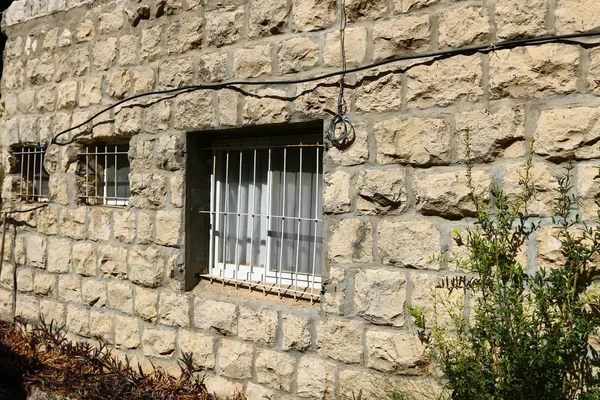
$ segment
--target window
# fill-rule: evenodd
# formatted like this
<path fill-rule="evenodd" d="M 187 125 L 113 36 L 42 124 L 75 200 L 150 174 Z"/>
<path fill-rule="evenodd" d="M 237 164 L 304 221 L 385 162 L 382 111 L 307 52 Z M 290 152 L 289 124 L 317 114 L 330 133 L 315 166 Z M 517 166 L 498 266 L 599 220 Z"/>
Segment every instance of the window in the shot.
<path fill-rule="evenodd" d="M 32 202 L 44 202 L 48 201 L 49 187 L 49 176 L 44 167 L 44 158 L 46 146 L 30 146 L 26 147 L 19 147 L 12 152 L 16 159 L 16 170 L 20 174 L 19 197 L 22 200 Z"/>
<path fill-rule="evenodd" d="M 130 197 L 129 174 L 130 168 L 128 156 L 129 144 L 125 143 L 108 144 L 105 143 L 101 144 L 94 144 L 85 146 L 84 152 L 80 154 L 82 168 L 83 166 L 82 183 L 82 189 L 80 196 L 84 203 L 91 205 L 106 205 L 123 206 L 127 205 Z"/>
<path fill-rule="evenodd" d="M 205 219 L 206 233 L 200 237 L 207 237 L 204 261 L 206 265 L 200 276 L 254 289 L 277 292 L 281 295 L 306 295 L 312 299 L 320 295 L 322 268 L 322 163 L 323 151 L 321 133 L 316 134 L 255 136 L 217 138 L 205 144 L 204 153 L 205 164 L 204 171 L 208 178 L 206 184 L 209 197 L 203 204 L 197 204 L 198 214 Z M 194 247 L 188 240 L 187 247 Z"/>

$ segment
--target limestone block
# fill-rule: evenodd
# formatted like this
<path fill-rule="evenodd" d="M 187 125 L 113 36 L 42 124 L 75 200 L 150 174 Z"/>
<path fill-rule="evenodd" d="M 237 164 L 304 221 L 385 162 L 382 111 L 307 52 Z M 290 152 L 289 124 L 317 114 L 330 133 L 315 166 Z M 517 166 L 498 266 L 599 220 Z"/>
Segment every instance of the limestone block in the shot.
<path fill-rule="evenodd" d="M 299 31 L 316 31 L 330 26 L 335 19 L 335 1 L 331 0 L 293 0 L 292 5 L 292 17 L 294 30 Z"/>
<path fill-rule="evenodd" d="M 39 235 L 30 235 L 27 239 L 26 254 L 27 264 L 39 268 L 46 268 L 46 237 Z"/>
<path fill-rule="evenodd" d="M 111 212 L 109 209 L 99 208 L 91 208 L 89 214 L 89 225 L 88 229 L 90 240 L 102 240 L 106 241 L 110 239 L 111 233 Z"/>
<path fill-rule="evenodd" d="M 365 263 L 372 262 L 373 258 L 373 230 L 370 222 L 366 220 L 356 219 L 343 219 L 339 224 L 332 228 L 328 249 L 330 262 L 343 264 L 356 263 Z"/>
<path fill-rule="evenodd" d="M 228 76 L 228 70 L 229 58 L 226 53 L 215 53 L 202 54 L 198 59 L 198 74 L 200 81 L 207 82 L 215 82 L 225 80 Z"/>
<path fill-rule="evenodd" d="M 46 111 L 51 112 L 55 110 L 57 95 L 56 87 L 53 85 L 48 85 L 39 90 L 37 94 L 37 108 L 41 111 Z"/>
<path fill-rule="evenodd" d="M 296 393 L 299 397 L 315 399 L 334 399 L 335 381 L 335 366 L 333 363 L 326 361 L 319 357 L 311 354 L 301 357 L 298 365 Z"/>
<path fill-rule="evenodd" d="M 288 312 L 284 312 L 281 317 L 282 325 L 282 350 L 286 351 L 291 350 L 297 350 L 302 352 L 308 349 L 311 344 L 310 319 L 305 315 Z"/>
<path fill-rule="evenodd" d="M 233 68 L 236 77 L 241 78 L 257 77 L 261 75 L 271 73 L 271 47 L 268 43 L 264 45 L 260 45 L 250 48 L 241 48 L 234 50 L 234 61 Z"/>
<path fill-rule="evenodd" d="M 178 20 L 171 22 L 168 26 L 166 34 L 166 49 L 168 54 L 176 54 L 183 53 L 190 50 L 200 48 L 202 44 L 204 27 L 204 20 L 197 16 L 191 15 L 189 16 L 185 15 Z"/>
<path fill-rule="evenodd" d="M 528 213 L 532 215 L 536 215 L 553 216 L 553 211 L 554 201 L 557 195 L 558 183 L 555 177 L 559 174 L 559 171 L 545 164 L 539 163 L 535 163 L 530 170 L 530 179 L 535 193 L 532 199 L 527 206 Z M 521 182 L 525 173 L 523 163 L 505 164 L 505 172 L 503 189 L 505 194 L 514 195 L 522 193 L 522 186 Z"/>
<path fill-rule="evenodd" d="M 54 237 L 49 237 L 47 240 L 47 271 L 55 273 L 65 273 L 69 271 L 71 266 L 71 241 L 67 239 L 63 239 Z"/>
<path fill-rule="evenodd" d="M 351 175 L 344 171 L 335 171 L 325 177 L 325 184 L 323 197 L 324 201 L 324 211 L 328 213 L 342 213 L 350 211 L 351 200 L 350 197 L 350 183 Z"/>
<path fill-rule="evenodd" d="M 90 77 L 80 82 L 79 95 L 79 103 L 80 107 L 86 107 L 90 105 L 99 104 L 102 99 L 102 77 Z"/>
<path fill-rule="evenodd" d="M 243 384 L 240 382 L 230 380 L 223 377 L 219 376 L 206 375 L 205 382 L 210 393 L 215 393 L 220 396 L 229 396 L 233 393 L 242 393 L 244 390 Z"/>
<path fill-rule="evenodd" d="M 460 218 L 474 215 L 476 211 L 475 206 L 470 196 L 471 190 L 468 185 L 468 179 L 466 170 L 456 171 L 448 171 L 442 168 L 435 168 L 433 169 L 415 171 L 413 178 L 413 186 L 417 203 L 417 210 L 424 215 L 436 215 L 451 219 Z M 472 182 L 476 193 L 481 193 L 485 195 L 488 191 L 491 181 L 489 174 L 485 171 L 474 170 L 472 173 Z"/>
<path fill-rule="evenodd" d="M 214 112 L 212 102 L 212 93 L 202 90 L 183 94 L 177 97 L 173 103 L 174 119 L 174 128 L 182 130 L 205 129 L 213 125 L 214 121 Z"/>
<path fill-rule="evenodd" d="M 132 317 L 115 316 L 114 320 L 115 332 L 115 344 L 119 347 L 130 349 L 137 349 L 140 345 L 140 332 L 138 320 Z"/>
<path fill-rule="evenodd" d="M 405 172 L 403 168 L 391 170 L 364 170 L 359 173 L 357 185 L 357 192 L 358 196 L 357 205 L 358 209 L 367 214 L 399 214 L 405 211 L 407 207 L 407 202 Z"/>
<path fill-rule="evenodd" d="M 67 307 L 67 322 L 66 327 L 69 332 L 82 336 L 86 337 L 90 337 L 89 313 L 88 309 L 70 304 Z"/>
<path fill-rule="evenodd" d="M 72 41 L 72 36 L 73 36 L 70 30 L 66 28 L 65 28 L 59 36 L 58 41 L 58 46 L 62 48 L 71 45 Z M 57 0 L 60 1 L 62 0 Z"/>
<path fill-rule="evenodd" d="M 363 164 L 369 160 L 369 151 L 368 138 L 370 134 L 365 122 L 352 120 L 355 131 L 355 139 L 349 147 L 335 148 L 334 146 L 326 151 L 325 156 L 337 165 L 350 166 Z"/>
<path fill-rule="evenodd" d="M 91 310 L 90 313 L 90 325 L 91 335 L 95 338 L 100 340 L 104 343 L 110 344 L 114 344 L 114 337 L 115 333 L 113 329 L 113 316 L 107 313 L 95 310 Z"/>
<path fill-rule="evenodd" d="M 287 106 L 288 102 L 278 99 L 278 97 L 287 97 L 285 92 L 281 90 L 271 89 L 262 89 L 255 92 L 258 97 L 250 96 L 244 97 L 243 114 L 243 119 L 244 123 L 253 125 L 282 123 L 287 122 L 290 118 Z"/>
<path fill-rule="evenodd" d="M 154 223 L 152 214 L 147 212 L 138 213 L 137 238 L 137 242 L 140 244 L 147 244 L 152 242 L 154 236 L 153 229 Z"/>
<path fill-rule="evenodd" d="M 19 121 L 19 136 L 21 144 L 29 144 L 33 145 L 39 143 L 38 128 L 38 117 L 28 117 L 26 118 L 21 118 Z"/>
<path fill-rule="evenodd" d="M 498 0 L 495 6 L 495 20 L 498 38 L 507 40 L 525 37 L 529 37 L 542 36 L 546 34 L 546 28 L 545 17 L 548 10 L 548 5 L 546 0 Z"/>
<path fill-rule="evenodd" d="M 119 38 L 119 58 L 118 62 L 120 66 L 135 65 L 138 63 L 138 55 L 140 47 L 138 41 L 139 35 L 124 35 Z"/>
<path fill-rule="evenodd" d="M 258 351 L 255 363 L 256 378 L 259 383 L 264 384 L 277 390 L 290 391 L 292 376 L 294 372 L 296 361 L 293 357 L 288 354 L 266 349 L 262 349 Z"/>
<path fill-rule="evenodd" d="M 155 59 L 160 55 L 161 51 L 161 38 L 163 27 L 163 25 L 156 25 L 151 28 L 145 29 L 141 32 L 140 47 L 140 57 L 142 62 L 147 61 L 151 61 Z"/>
<path fill-rule="evenodd" d="M 405 13 L 422 8 L 435 4 L 439 2 L 439 0 L 393 0 L 394 8 L 396 12 Z"/>
<path fill-rule="evenodd" d="M 157 133 L 165 130 L 169 128 L 171 113 L 171 103 L 163 101 L 152 105 L 144 110 L 145 118 L 144 130 L 149 133 Z"/>
<path fill-rule="evenodd" d="M 346 363 L 360 363 L 362 358 L 363 325 L 359 322 L 354 320 L 346 320 L 334 318 L 328 318 L 317 323 L 316 328 L 316 342 L 319 355 L 327 357 Z"/>
<path fill-rule="evenodd" d="M 33 292 L 33 272 L 31 269 L 22 267 L 17 268 L 16 281 L 17 290 L 20 292 Z"/>
<path fill-rule="evenodd" d="M 248 382 L 244 391 L 244 396 L 249 400 L 256 400 L 268 398 L 275 398 L 277 392 L 260 385 L 255 384 L 251 382 Z"/>
<path fill-rule="evenodd" d="M 172 329 L 162 328 L 153 328 L 146 326 L 142 334 L 142 346 L 144 354 L 148 356 L 163 358 L 168 357 L 175 351 L 176 335 L 176 331 Z"/>
<path fill-rule="evenodd" d="M 437 288 L 440 282 L 440 276 L 421 274 L 413 274 L 410 280 L 412 287 L 412 293 L 410 303 L 413 306 L 419 307 L 423 312 L 425 318 L 426 326 L 429 328 L 436 326 L 440 328 L 455 329 L 451 314 L 455 314 L 459 308 L 464 308 L 464 291 L 460 290 L 455 290 L 451 291 Z"/>
<path fill-rule="evenodd" d="M 135 311 L 135 315 L 143 319 L 144 321 L 152 323 L 156 321 L 158 314 L 158 299 L 159 295 L 158 291 L 137 286 L 136 285 L 135 292 L 135 300 L 134 305 Z"/>
<path fill-rule="evenodd" d="M 129 282 L 114 280 L 107 280 L 107 290 L 109 306 L 113 309 L 120 311 L 127 314 L 131 314 L 133 309 L 133 297 L 132 288 Z"/>
<path fill-rule="evenodd" d="M 600 108 L 575 107 L 571 108 L 542 111 L 534 134 L 535 144 L 532 149 L 535 154 L 554 161 L 570 159 L 573 155 L 578 159 L 588 159 L 600 157 L 600 149 L 595 144 L 599 128 Z"/>
<path fill-rule="evenodd" d="M 179 13 L 182 9 L 182 0 L 158 0 L 156 8 L 156 16 L 159 17 L 164 14 L 171 15 Z"/>
<path fill-rule="evenodd" d="M 54 297 L 57 292 L 57 275 L 50 273 L 39 271 L 33 276 L 33 290 L 36 295 L 50 297 Z"/>
<path fill-rule="evenodd" d="M 434 106 L 446 106 L 456 102 L 477 102 L 483 95 L 482 81 L 483 77 L 480 58 L 470 56 L 458 56 L 445 60 L 438 61 L 430 66 L 423 65 L 413 68 L 407 74 L 407 98 L 409 107 L 426 108 Z"/>
<path fill-rule="evenodd" d="M 244 7 L 227 6 L 206 12 L 206 27 L 208 44 L 218 47 L 236 42 L 241 38 L 241 32 L 243 24 L 244 12 Z"/>
<path fill-rule="evenodd" d="M 178 246 L 180 241 L 182 226 L 182 215 L 180 211 L 158 211 L 156 214 L 156 222 L 161 228 L 156 231 L 156 243 L 165 246 Z"/>
<path fill-rule="evenodd" d="M 22 61 L 14 61 L 13 62 L 7 63 L 4 68 L 2 78 L 4 87 L 7 89 L 17 89 L 23 87 L 25 68 Z"/>
<path fill-rule="evenodd" d="M 101 308 L 106 307 L 107 303 L 107 297 L 106 282 L 89 279 L 85 279 L 82 283 L 82 291 L 83 301 L 84 305 L 92 307 Z"/>
<path fill-rule="evenodd" d="M 131 86 L 131 74 L 126 70 L 121 70 L 110 73 L 106 77 L 105 85 L 106 89 L 106 94 L 111 97 L 117 99 L 122 99 L 128 96 Z"/>
<path fill-rule="evenodd" d="M 150 247 L 144 248 L 136 246 L 129 250 L 129 258 L 130 280 L 135 283 L 148 287 L 159 287 L 163 280 L 165 265 L 165 260 L 160 250 L 155 247 Z"/>
<path fill-rule="evenodd" d="M 520 107 L 504 107 L 492 112 L 486 109 L 479 109 L 457 114 L 456 119 L 456 124 L 458 136 L 458 147 L 457 156 L 459 160 L 464 160 L 466 156 L 466 135 L 468 130 L 470 137 L 469 141 L 472 160 L 476 162 L 489 162 L 502 157 L 519 157 L 524 155 L 525 148 L 524 118 L 524 110 Z"/>
<path fill-rule="evenodd" d="M 84 238 L 84 234 L 83 234 L 85 226 L 84 227 L 86 216 L 86 208 L 78 208 L 76 209 L 64 209 L 61 211 L 59 224 L 61 228 L 61 234 L 76 239 L 80 240 Z"/>
<path fill-rule="evenodd" d="M 113 222 L 114 236 L 115 240 L 125 243 L 132 243 L 134 239 L 135 235 L 135 214 L 130 211 L 113 211 Z"/>
<path fill-rule="evenodd" d="M 58 28 L 54 28 L 49 30 L 48 30 L 43 41 L 43 49 L 46 50 L 54 50 L 57 46 L 59 29 Z"/>
<path fill-rule="evenodd" d="M 283 0 L 253 0 L 248 7 L 249 22 L 248 25 L 248 34 L 250 38 L 261 36 L 266 36 L 278 34 L 286 30 L 288 17 L 290 12 L 290 8 L 287 1 Z"/>
<path fill-rule="evenodd" d="M 557 2 L 555 14 L 557 34 L 566 34 L 589 31 L 600 27 L 600 4 L 593 0 L 562 0 Z"/>
<path fill-rule="evenodd" d="M 439 265 L 430 258 L 440 254 L 440 234 L 434 224 L 425 220 L 415 221 L 400 221 L 386 220 L 379 223 L 378 244 L 380 255 L 384 264 L 421 269 L 430 269 L 439 270 Z"/>
<path fill-rule="evenodd" d="M 159 310 L 160 308 L 160 321 L 162 324 L 174 326 L 187 327 L 190 325 L 190 306 L 189 298 L 184 294 L 164 292 L 160 294 Z"/>
<path fill-rule="evenodd" d="M 100 71 L 104 71 L 109 69 L 116 64 L 117 60 L 117 37 L 111 37 L 105 40 L 98 41 L 94 44 L 93 51 L 93 60 L 95 68 Z"/>
<path fill-rule="evenodd" d="M 88 18 L 79 23 L 78 27 L 77 25 L 76 36 L 77 42 L 86 42 L 90 41 L 94 38 L 95 32 L 94 22 Z"/>
<path fill-rule="evenodd" d="M 215 338 L 200 331 L 188 329 L 181 329 L 179 332 L 179 348 L 181 353 L 192 353 L 194 362 L 198 365 L 206 369 L 213 369 L 215 366 L 215 353 L 214 349 L 215 343 Z"/>
<path fill-rule="evenodd" d="M 117 129 L 117 136 L 124 137 L 130 137 L 140 132 L 142 125 L 142 109 L 138 108 L 123 108 L 116 111 L 115 114 L 115 125 Z"/>
<path fill-rule="evenodd" d="M 600 49 L 596 48 L 592 48 L 589 52 L 589 69 L 588 73 L 587 80 L 588 89 L 595 94 L 600 94 Z"/>
<path fill-rule="evenodd" d="M 70 275 L 59 275 L 58 280 L 58 289 L 59 299 L 63 302 L 71 302 L 75 303 L 80 304 L 82 300 L 81 293 L 81 289 L 80 278 L 76 276 Z"/>
<path fill-rule="evenodd" d="M 284 74 L 303 71 L 315 66 L 318 62 L 319 56 L 319 44 L 307 37 L 295 37 L 281 42 L 278 52 L 278 66 L 280 74 Z"/>
<path fill-rule="evenodd" d="M 220 370 L 220 374 L 224 376 L 236 379 L 247 379 L 252 377 L 253 348 L 250 344 L 237 340 L 225 338 L 221 340 L 221 345 L 218 352 L 217 361 Z"/>
<path fill-rule="evenodd" d="M 460 47 L 475 43 L 485 42 L 489 36 L 489 28 L 490 22 L 485 8 L 481 6 L 473 6 L 468 5 L 452 8 L 440 14 L 439 29 L 439 45 L 446 47 Z"/>
<path fill-rule="evenodd" d="M 155 72 L 151 67 L 146 69 L 138 70 L 134 70 L 132 74 L 132 84 L 133 94 L 137 94 L 149 92 L 153 90 L 155 86 L 156 82 Z"/>
<path fill-rule="evenodd" d="M 564 265 L 565 258 L 561 251 L 561 243 L 558 236 L 559 231 L 553 227 L 544 227 L 536 230 L 536 238 L 537 256 L 536 264 L 537 270 L 544 269 L 548 271 L 560 265 Z"/>
<path fill-rule="evenodd" d="M 353 394 L 361 392 L 365 395 L 371 395 L 375 396 L 379 393 L 400 393 L 402 386 L 397 383 L 397 378 L 387 375 L 381 375 L 373 374 L 372 371 L 366 372 L 362 370 L 341 370 L 339 374 L 339 385 L 341 398 L 346 398 L 351 399 Z M 409 393 L 414 396 L 415 392 L 412 391 Z"/>
<path fill-rule="evenodd" d="M 238 320 L 236 304 L 199 298 L 194 298 L 194 326 L 204 330 L 218 333 L 224 335 L 237 335 L 238 331 Z"/>
<path fill-rule="evenodd" d="M 166 199 L 166 184 L 164 176 L 154 173 L 130 173 L 130 187 L 131 193 L 130 204 L 135 207 L 149 209 L 160 208 L 164 206 Z"/>
<path fill-rule="evenodd" d="M 67 71 L 67 75 L 70 71 L 74 76 L 82 76 L 86 75 L 89 71 L 91 62 L 90 59 L 90 53 L 88 47 L 84 47 L 72 50 L 69 55 L 67 60 L 69 71 Z"/>
<path fill-rule="evenodd" d="M 121 278 L 122 279 L 127 277 L 127 250 L 125 247 L 115 246 L 111 244 L 104 245 L 98 245 L 98 266 L 100 271 L 104 276 Z"/>
<path fill-rule="evenodd" d="M 580 206 L 579 207 L 579 215 L 583 221 L 593 221 L 598 219 L 598 213 L 599 207 L 596 201 L 597 198 L 600 198 L 600 182 L 597 178 L 599 172 L 597 163 L 589 163 L 579 164 L 577 167 L 577 175 L 576 188 Z"/>
<path fill-rule="evenodd" d="M 60 84 L 57 89 L 57 107 L 60 109 L 74 109 L 77 105 L 78 83 L 75 81 L 67 81 L 67 82 Z"/>
<path fill-rule="evenodd" d="M 405 372 L 417 369 L 419 365 L 426 363 L 427 354 L 425 354 L 425 348 L 416 335 L 403 331 L 387 331 L 371 330 L 366 332 L 367 367 L 384 372 Z"/>
<path fill-rule="evenodd" d="M 15 316 L 20 317 L 26 321 L 33 323 L 39 319 L 39 300 L 34 296 L 18 294 L 16 299 Z"/>
<path fill-rule="evenodd" d="M 53 80 L 55 72 L 54 61 L 51 53 L 44 53 L 38 58 L 33 58 L 28 61 L 26 67 L 26 72 L 27 78 L 30 84 L 35 85 L 39 85 Z"/>
<path fill-rule="evenodd" d="M 516 49 L 498 51 L 490 59 L 489 81 L 492 98 L 514 97 L 519 98 L 540 98 L 548 95 L 573 93 L 577 91 L 577 79 L 580 60 L 579 49 L 567 45 L 557 44 L 547 44 L 539 46 L 514 48 Z"/>
<path fill-rule="evenodd" d="M 385 120 L 374 125 L 373 129 L 377 143 L 377 161 L 381 164 L 389 164 L 393 163 L 410 164 L 422 166 L 446 164 L 450 161 L 451 153 L 450 149 L 451 133 L 445 121 L 441 119 L 417 118 L 405 119 L 396 119 Z"/>
<path fill-rule="evenodd" d="M 238 326 L 238 335 L 241 339 L 250 340 L 263 345 L 271 346 L 274 344 L 278 325 L 278 315 L 277 311 L 268 309 L 256 310 L 246 307 L 240 307 L 239 309 L 237 322 Z"/>
<path fill-rule="evenodd" d="M 69 193 L 68 178 L 63 174 L 57 174 L 55 175 L 51 175 L 49 179 L 49 191 L 51 201 L 58 204 L 67 205 L 69 201 Z"/>
<path fill-rule="evenodd" d="M 351 0 L 346 3 L 347 10 L 346 10 L 348 21 L 356 21 L 366 19 L 376 19 L 384 15 L 387 11 L 387 5 L 385 0 Z"/>
<path fill-rule="evenodd" d="M 346 62 L 351 65 L 354 64 L 358 65 L 362 63 L 366 57 L 367 53 L 367 31 L 365 27 L 350 27 L 346 29 L 345 36 L 345 44 Z M 340 52 L 339 32 L 330 32 L 325 37 L 325 46 L 323 52 L 324 65 L 338 67 L 341 65 Z M 370 2 L 364 2 L 361 4 L 370 4 Z"/>
<path fill-rule="evenodd" d="M 80 242 L 73 245 L 73 263 L 75 272 L 81 275 L 86 276 L 96 276 L 96 256 L 93 245 L 90 243 Z"/>
<path fill-rule="evenodd" d="M 18 110 L 22 113 L 27 114 L 35 108 L 35 90 L 25 90 L 18 93 Z"/>
<path fill-rule="evenodd" d="M 19 58 L 23 53 L 23 37 L 19 36 L 13 36 L 15 37 L 8 38 L 6 44 L 4 58 L 7 61 L 11 61 L 16 58 Z"/>
<path fill-rule="evenodd" d="M 393 72 L 382 72 L 374 77 L 368 76 L 361 78 L 363 82 L 356 91 L 356 100 L 355 105 L 357 111 L 366 112 L 387 112 L 399 109 L 402 104 L 401 79 L 400 75 Z"/>
<path fill-rule="evenodd" d="M 156 155 L 156 164 L 159 168 L 172 171 L 180 170 L 184 168 L 185 137 L 181 135 L 163 135 L 158 140 L 156 144 L 157 148 Z"/>
<path fill-rule="evenodd" d="M 404 304 L 406 300 L 406 291 L 407 283 L 405 274 L 399 271 L 391 271 L 379 269 L 377 270 L 363 270 L 357 273 L 355 280 L 355 291 L 354 304 L 357 314 L 372 323 L 380 325 L 390 325 L 398 327 L 403 326 L 405 321 L 404 316 Z"/>
<path fill-rule="evenodd" d="M 296 94 L 299 98 L 295 102 L 295 108 L 297 112 L 307 117 L 314 118 L 331 118 L 331 112 L 337 111 L 337 98 L 339 93 L 339 87 L 334 80 L 327 80 L 317 84 L 313 83 L 309 83 L 297 85 Z"/>
<path fill-rule="evenodd" d="M 48 324 L 52 322 L 56 326 L 62 326 L 66 324 L 66 306 L 57 301 L 46 299 L 40 299 L 40 314 Z M 0 312 L 0 318 L 2 318 L 1 310 Z M 2 306 L 0 305 L 0 310 Z M 0 298 L 2 297 L 0 294 Z"/>
<path fill-rule="evenodd" d="M 416 16 L 403 16 L 388 20 L 380 20 L 375 22 L 373 30 L 373 35 L 374 57 L 377 60 L 390 58 L 411 52 L 422 51 L 429 48 L 431 29 L 430 23 L 428 15 Z"/>
<path fill-rule="evenodd" d="M 170 196 L 170 200 L 172 206 L 180 208 L 184 206 L 184 177 L 183 173 L 178 173 L 173 175 L 169 178 Z"/>
<path fill-rule="evenodd" d="M 100 14 L 99 19 L 99 31 L 101 34 L 105 34 L 117 31 L 123 27 L 125 20 L 124 10 L 121 5 L 112 10 Z"/>

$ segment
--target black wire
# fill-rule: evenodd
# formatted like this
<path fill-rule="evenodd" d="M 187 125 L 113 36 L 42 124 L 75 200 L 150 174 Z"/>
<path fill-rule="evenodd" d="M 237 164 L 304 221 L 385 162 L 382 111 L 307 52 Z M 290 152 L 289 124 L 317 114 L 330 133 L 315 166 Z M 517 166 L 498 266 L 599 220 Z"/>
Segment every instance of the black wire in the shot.
<path fill-rule="evenodd" d="M 43 204 L 29 209 L 23 210 L 15 210 L 17 209 L 9 210 L 0 210 L 1 213 L 26 213 L 30 212 L 43 208 L 48 207 L 48 204 Z"/>
<path fill-rule="evenodd" d="M 319 81 L 334 77 L 363 71 L 402 61 L 441 57 L 449 57 L 457 55 L 469 55 L 477 53 L 485 54 L 500 50 L 549 43 L 558 43 L 562 42 L 566 44 L 587 46 L 598 46 L 600 43 L 587 43 L 568 40 L 570 39 L 596 37 L 600 36 L 600 32 L 583 32 L 570 34 L 546 36 L 500 42 L 496 44 L 485 44 L 419 54 L 408 55 L 389 59 L 344 70 L 335 71 L 311 77 L 285 80 L 247 81 L 240 80 L 220 83 L 191 85 L 177 88 L 142 93 L 119 101 L 101 110 L 83 122 L 56 134 L 51 142 L 58 145 L 65 145 L 71 143 L 75 140 L 59 143 L 58 138 L 72 131 L 80 128 L 88 124 L 99 116 L 125 103 L 136 99 L 150 96 L 177 93 L 179 94 L 199 90 L 218 90 L 234 86 L 292 85 Z"/>

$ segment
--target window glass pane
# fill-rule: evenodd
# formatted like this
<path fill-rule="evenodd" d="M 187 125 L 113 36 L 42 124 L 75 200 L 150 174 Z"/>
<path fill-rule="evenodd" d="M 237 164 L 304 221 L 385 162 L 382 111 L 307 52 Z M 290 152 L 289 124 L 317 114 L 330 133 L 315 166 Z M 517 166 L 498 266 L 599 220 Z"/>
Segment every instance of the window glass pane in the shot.
<path fill-rule="evenodd" d="M 115 154 L 107 154 L 106 157 L 105 180 L 106 192 L 106 196 L 109 200 L 117 198 L 122 199 L 127 199 L 130 195 L 129 176 L 130 168 L 127 154 L 119 154 L 114 151 L 120 148 L 117 146 L 107 146 L 109 150 L 108 153 L 117 153 Z"/>

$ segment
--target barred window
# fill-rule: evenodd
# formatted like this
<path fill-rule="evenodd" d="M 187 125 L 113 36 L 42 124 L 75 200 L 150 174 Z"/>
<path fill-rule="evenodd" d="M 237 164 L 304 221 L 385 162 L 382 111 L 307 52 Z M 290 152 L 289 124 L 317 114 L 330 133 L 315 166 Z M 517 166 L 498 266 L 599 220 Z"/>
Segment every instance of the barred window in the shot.
<path fill-rule="evenodd" d="M 16 170 L 20 174 L 19 197 L 22 200 L 32 202 L 47 202 L 49 193 L 49 176 L 44 167 L 44 158 L 46 146 L 28 146 L 16 148 L 13 153 L 16 159 Z"/>
<path fill-rule="evenodd" d="M 210 161 L 210 201 L 198 212 L 209 217 L 209 231 L 208 268 L 203 277 L 213 280 L 217 279 L 235 285 L 292 296 L 308 296 L 312 300 L 320 296 L 322 267 L 322 161 L 323 151 L 320 134 L 303 134 L 305 135 L 232 138 L 213 141 L 211 146 L 206 151 Z"/>
<path fill-rule="evenodd" d="M 124 206 L 128 204 L 130 193 L 129 177 L 130 167 L 128 156 L 129 143 L 100 143 L 85 146 L 84 152 L 79 154 L 82 168 L 83 166 L 82 187 L 80 197 L 83 202 L 89 205 L 105 205 Z"/>

